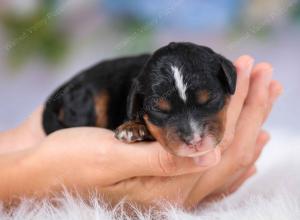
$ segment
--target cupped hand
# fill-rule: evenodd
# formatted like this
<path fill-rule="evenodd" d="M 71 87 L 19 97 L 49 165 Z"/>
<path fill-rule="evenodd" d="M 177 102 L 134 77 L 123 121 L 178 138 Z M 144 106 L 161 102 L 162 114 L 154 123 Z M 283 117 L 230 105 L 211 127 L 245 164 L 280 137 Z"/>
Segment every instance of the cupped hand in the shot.
<path fill-rule="evenodd" d="M 12 150 L 2 146 L 14 146 L 13 150 L 26 149 L 32 152 L 30 164 L 38 167 L 35 173 L 36 177 L 35 185 L 30 186 L 35 193 L 43 195 L 45 188 L 61 190 L 61 185 L 65 185 L 69 189 L 75 187 L 81 193 L 95 188 L 110 202 L 115 204 L 124 197 L 131 201 L 146 206 L 152 205 L 156 200 L 163 199 L 190 208 L 207 198 L 224 194 L 234 191 L 250 176 L 255 172 L 254 164 L 267 140 L 269 135 L 261 130 L 262 124 L 270 111 L 274 101 L 281 91 L 281 85 L 275 81 L 271 80 L 271 65 L 263 63 L 256 65 L 252 71 L 253 59 L 245 55 L 235 62 L 238 72 L 237 92 L 232 98 L 228 112 L 228 120 L 225 137 L 218 148 L 201 158 L 201 163 L 195 163 L 193 159 L 189 158 L 176 157 L 164 151 L 162 147 L 156 142 L 148 142 L 132 144 L 124 144 L 115 139 L 112 131 L 104 129 L 83 127 L 60 130 L 46 137 L 43 133 L 41 126 L 41 117 L 42 107 L 37 110 L 19 127 L 0 135 L 0 152 L 7 152 Z M 221 150 L 223 155 L 220 162 Z"/>
<path fill-rule="evenodd" d="M 272 106 L 274 102 L 281 92 L 282 88 L 280 84 L 272 79 L 272 68 L 270 64 L 264 63 L 257 64 L 253 69 L 253 59 L 248 56 L 242 56 L 235 62 L 238 72 L 237 93 L 233 96 L 229 107 L 228 116 L 228 123 L 224 138 L 219 147 L 223 152 L 220 163 L 204 172 L 193 173 L 170 177 L 138 177 L 119 182 L 111 186 L 100 188 L 99 191 L 114 204 L 124 197 L 128 200 L 137 204 L 148 207 L 153 205 L 158 201 L 162 199 L 188 209 L 195 207 L 199 202 L 233 192 L 256 171 L 255 163 L 269 138 L 268 133 L 262 130 L 262 125 L 271 110 Z M 178 169 L 179 164 L 174 166 Z"/>
<path fill-rule="evenodd" d="M 260 63 L 253 68 L 248 89 L 248 95 L 243 103 L 243 107 L 239 114 L 235 128 L 234 135 L 227 140 L 228 145 L 227 149 L 222 155 L 222 160 L 218 165 L 207 172 L 199 179 L 195 187 L 191 192 L 189 199 L 186 203 L 195 204 L 204 199 L 213 199 L 234 192 L 251 176 L 256 172 L 255 163 L 259 156 L 263 148 L 269 140 L 269 134 L 261 129 L 264 122 L 267 118 L 272 108 L 273 104 L 282 91 L 282 88 L 280 84 L 272 79 L 272 66 L 267 63 Z M 237 68 L 241 68 L 240 64 L 238 59 Z M 233 102 L 239 102 L 234 97 Z"/>
<path fill-rule="evenodd" d="M 36 162 L 44 166 L 44 170 L 51 166 L 52 176 L 56 176 L 55 182 L 59 182 L 67 187 L 75 185 L 78 190 L 94 187 L 100 188 L 113 185 L 121 181 L 138 176 L 176 176 L 189 173 L 202 172 L 215 165 L 220 161 L 220 151 L 217 149 L 201 157 L 197 163 L 191 158 L 176 157 L 168 153 L 156 142 L 147 142 L 132 144 L 123 143 L 114 138 L 114 132 L 105 129 L 88 127 L 82 127 L 80 128 L 74 128 L 66 129 L 53 133 L 46 138 L 36 147 L 34 153 Z M 42 164 L 38 162 L 42 160 Z"/>
<path fill-rule="evenodd" d="M 176 157 L 168 153 L 156 142 L 147 142 L 132 144 L 126 144 L 119 141 L 114 137 L 114 133 L 110 130 L 92 127 L 85 127 L 65 129 L 55 132 L 48 136 L 43 133 L 41 122 L 42 107 L 40 107 L 23 123 L 18 127 L 9 131 L 0 134 L 0 158 L 9 161 L 7 158 L 12 158 L 20 164 L 16 173 L 22 181 L 10 185 L 11 189 L 11 193 L 5 193 L 1 197 L 1 185 L 0 188 L 0 199 L 10 200 L 9 197 L 24 196 L 32 196 L 43 197 L 53 192 L 61 192 L 64 187 L 70 190 L 76 189 L 81 194 L 92 189 L 110 186 L 122 181 L 139 176 L 176 176 L 196 172 L 200 173 L 217 164 L 220 160 L 220 150 L 216 149 L 203 156 L 196 162 L 191 158 Z M 36 181 L 31 181 L 32 176 Z"/>

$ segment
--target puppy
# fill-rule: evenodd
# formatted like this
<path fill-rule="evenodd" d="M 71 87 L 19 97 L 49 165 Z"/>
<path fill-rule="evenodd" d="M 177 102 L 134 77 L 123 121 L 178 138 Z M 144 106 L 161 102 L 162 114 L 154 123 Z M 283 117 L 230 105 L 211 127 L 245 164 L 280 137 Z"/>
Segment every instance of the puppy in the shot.
<path fill-rule="evenodd" d="M 46 103 L 43 115 L 43 124 L 44 130 L 48 134 L 59 129 L 81 126 L 94 126 L 115 130 L 115 137 L 125 142 L 147 141 L 156 140 L 168 151 L 174 155 L 188 157 L 196 157 L 213 149 L 223 138 L 226 121 L 226 113 L 230 96 L 235 93 L 236 81 L 236 70 L 231 62 L 207 47 L 189 43 L 172 43 L 159 49 L 152 54 L 121 58 L 101 62 L 95 66 L 80 73 L 56 90 Z"/>

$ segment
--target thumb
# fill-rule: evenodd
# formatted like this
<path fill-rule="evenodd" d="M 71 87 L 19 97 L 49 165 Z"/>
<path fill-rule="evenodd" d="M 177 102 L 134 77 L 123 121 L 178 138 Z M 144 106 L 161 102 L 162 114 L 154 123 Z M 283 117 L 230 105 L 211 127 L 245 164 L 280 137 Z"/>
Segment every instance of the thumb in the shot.
<path fill-rule="evenodd" d="M 178 157 L 171 154 L 165 151 L 158 142 L 140 142 L 142 143 L 130 144 L 125 144 L 128 145 L 118 149 L 122 152 L 124 163 L 126 160 L 126 170 L 124 170 L 124 175 L 128 178 L 138 176 L 174 176 L 198 172 L 204 171 L 214 166 L 219 163 L 220 159 L 220 152 L 219 147 L 201 156 L 192 158 L 190 157 Z"/>

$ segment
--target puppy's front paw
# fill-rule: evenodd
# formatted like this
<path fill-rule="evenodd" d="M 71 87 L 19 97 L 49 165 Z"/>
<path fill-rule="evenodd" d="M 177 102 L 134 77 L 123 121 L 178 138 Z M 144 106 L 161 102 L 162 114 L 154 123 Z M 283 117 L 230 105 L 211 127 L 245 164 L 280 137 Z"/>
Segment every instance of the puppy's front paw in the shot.
<path fill-rule="evenodd" d="M 148 140 L 153 139 L 149 132 L 144 124 L 139 122 L 129 121 L 130 122 L 126 122 L 118 127 L 115 131 L 115 137 L 120 140 L 127 143 L 131 143 L 139 141 Z"/>

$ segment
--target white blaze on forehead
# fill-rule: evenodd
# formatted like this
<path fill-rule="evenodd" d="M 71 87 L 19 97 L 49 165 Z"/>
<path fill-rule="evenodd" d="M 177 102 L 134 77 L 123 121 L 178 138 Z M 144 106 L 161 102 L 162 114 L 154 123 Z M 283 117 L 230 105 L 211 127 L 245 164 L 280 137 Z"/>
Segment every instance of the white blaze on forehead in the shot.
<path fill-rule="evenodd" d="M 180 71 L 176 66 L 171 66 L 171 67 L 175 81 L 175 84 L 178 91 L 179 95 L 182 99 L 185 102 L 187 98 L 186 97 L 186 92 L 187 86 L 184 82 L 183 80 L 183 76 Z"/>

